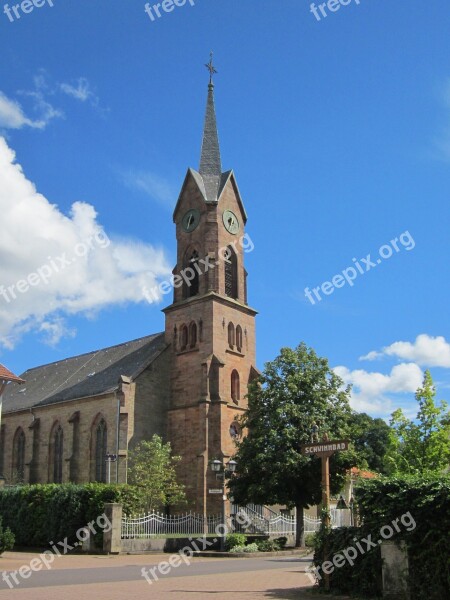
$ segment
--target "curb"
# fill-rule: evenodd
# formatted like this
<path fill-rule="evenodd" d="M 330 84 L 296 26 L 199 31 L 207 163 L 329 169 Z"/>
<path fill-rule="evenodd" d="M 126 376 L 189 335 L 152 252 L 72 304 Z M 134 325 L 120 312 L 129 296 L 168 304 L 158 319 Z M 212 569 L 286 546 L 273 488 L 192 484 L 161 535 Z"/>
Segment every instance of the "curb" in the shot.
<path fill-rule="evenodd" d="M 303 549 L 283 551 L 265 552 L 246 552 L 236 553 L 226 552 L 202 551 L 194 552 L 193 557 L 217 558 L 257 558 L 264 557 L 287 556 L 293 556 L 304 557 L 313 554 L 309 549 Z"/>

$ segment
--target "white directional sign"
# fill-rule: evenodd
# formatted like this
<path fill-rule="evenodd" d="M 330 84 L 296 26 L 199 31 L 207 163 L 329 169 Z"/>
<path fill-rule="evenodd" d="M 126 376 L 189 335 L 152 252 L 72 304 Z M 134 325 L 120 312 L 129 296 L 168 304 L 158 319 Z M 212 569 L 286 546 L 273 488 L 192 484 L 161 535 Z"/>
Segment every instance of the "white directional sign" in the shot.
<path fill-rule="evenodd" d="M 340 440 L 336 441 L 326 441 L 304 445 L 302 447 L 302 453 L 305 455 L 319 455 L 329 453 L 333 453 L 339 451 L 343 451 L 348 450 L 349 443 L 348 440 Z"/>

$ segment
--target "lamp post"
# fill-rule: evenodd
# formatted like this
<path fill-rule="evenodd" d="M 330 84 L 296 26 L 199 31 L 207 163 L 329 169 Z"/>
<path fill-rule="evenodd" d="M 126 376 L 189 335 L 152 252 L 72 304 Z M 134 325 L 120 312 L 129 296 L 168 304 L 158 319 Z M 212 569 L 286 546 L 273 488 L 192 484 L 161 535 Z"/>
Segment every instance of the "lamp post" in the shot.
<path fill-rule="evenodd" d="M 222 525 L 226 526 L 226 502 L 227 498 L 225 490 L 226 481 L 226 477 L 232 475 L 236 470 L 237 462 L 231 459 L 226 466 L 221 460 L 216 459 L 211 462 L 211 468 L 216 476 L 216 480 L 222 480 Z M 225 528 L 222 526 L 222 533 L 220 536 L 220 550 L 222 553 L 225 549 Z"/>

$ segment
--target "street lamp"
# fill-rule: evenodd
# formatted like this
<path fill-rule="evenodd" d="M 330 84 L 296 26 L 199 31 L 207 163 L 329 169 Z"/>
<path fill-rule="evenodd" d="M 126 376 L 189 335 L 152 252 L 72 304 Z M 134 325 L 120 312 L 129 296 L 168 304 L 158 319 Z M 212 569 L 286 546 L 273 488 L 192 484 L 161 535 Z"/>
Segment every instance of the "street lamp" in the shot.
<path fill-rule="evenodd" d="M 227 498 L 225 490 L 226 478 L 227 476 L 231 476 L 236 471 L 237 465 L 237 461 L 231 459 L 226 466 L 220 459 L 211 460 L 211 470 L 216 474 L 216 480 L 222 481 L 222 532 L 220 536 L 220 550 L 222 553 L 225 549 L 226 511 L 226 502 Z"/>

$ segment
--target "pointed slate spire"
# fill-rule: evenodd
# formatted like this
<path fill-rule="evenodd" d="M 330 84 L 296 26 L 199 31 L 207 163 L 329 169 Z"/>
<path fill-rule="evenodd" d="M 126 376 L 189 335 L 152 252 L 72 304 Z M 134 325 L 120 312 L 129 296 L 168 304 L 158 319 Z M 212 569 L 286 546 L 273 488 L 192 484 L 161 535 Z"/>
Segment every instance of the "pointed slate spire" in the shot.
<path fill-rule="evenodd" d="M 211 52 L 210 62 L 206 66 L 210 73 L 210 81 L 208 87 L 208 93 L 202 145 L 200 165 L 199 171 L 202 176 L 209 176 L 220 177 L 222 172 L 220 150 L 214 100 L 214 85 L 212 79 L 213 75 L 217 72 L 213 65 Z"/>

